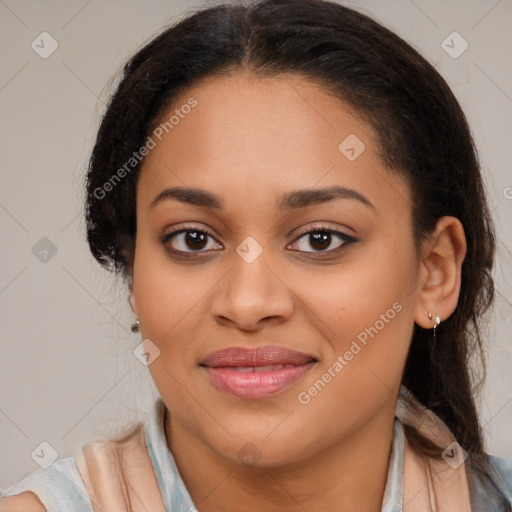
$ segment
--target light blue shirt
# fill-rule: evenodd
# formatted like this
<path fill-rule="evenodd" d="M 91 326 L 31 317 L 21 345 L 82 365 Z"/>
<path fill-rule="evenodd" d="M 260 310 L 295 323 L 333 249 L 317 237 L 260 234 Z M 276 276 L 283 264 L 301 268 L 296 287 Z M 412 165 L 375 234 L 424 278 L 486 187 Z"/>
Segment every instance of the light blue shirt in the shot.
<path fill-rule="evenodd" d="M 35 493 L 49 512 L 93 512 L 93 508 L 84 484 L 73 457 L 59 459 L 46 469 L 36 470 L 9 488 L 6 495 L 10 496 L 29 490 Z M 164 426 L 166 406 L 160 397 L 156 402 L 152 413 L 144 425 L 146 444 L 156 477 L 166 511 L 175 512 L 198 512 L 179 473 L 172 454 L 167 447 Z M 490 477 L 485 479 L 476 476 L 466 460 L 466 468 L 471 500 L 472 512 L 512 512 L 512 460 L 490 455 L 493 470 Z M 404 432 L 401 421 L 395 416 L 394 425 L 394 436 L 381 512 L 402 512 L 402 486 L 404 446 Z"/>

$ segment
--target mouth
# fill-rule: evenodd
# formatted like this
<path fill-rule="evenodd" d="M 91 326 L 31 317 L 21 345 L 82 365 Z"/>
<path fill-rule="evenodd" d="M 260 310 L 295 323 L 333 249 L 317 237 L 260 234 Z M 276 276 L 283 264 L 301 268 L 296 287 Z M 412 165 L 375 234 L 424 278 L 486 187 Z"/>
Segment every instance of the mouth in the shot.
<path fill-rule="evenodd" d="M 318 362 L 314 356 L 277 346 L 267 346 L 251 348 L 234 347 L 209 354 L 200 364 L 206 371 L 213 385 L 223 391 L 240 398 L 253 399 L 269 397 L 289 387 L 297 382 Z"/>

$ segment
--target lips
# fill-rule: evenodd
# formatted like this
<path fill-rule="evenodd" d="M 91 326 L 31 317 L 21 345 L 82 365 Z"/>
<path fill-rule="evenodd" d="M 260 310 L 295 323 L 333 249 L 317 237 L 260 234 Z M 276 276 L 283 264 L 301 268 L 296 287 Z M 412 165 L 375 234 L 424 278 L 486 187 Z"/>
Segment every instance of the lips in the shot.
<path fill-rule="evenodd" d="M 306 374 L 317 362 L 314 356 L 277 346 L 268 345 L 254 348 L 235 347 L 211 353 L 201 362 L 212 382 L 216 387 L 237 397 L 251 399 L 268 397 L 294 384 Z"/>
<path fill-rule="evenodd" d="M 201 364 L 208 367 L 259 367 L 264 366 L 289 364 L 294 365 L 301 365 L 316 359 L 311 355 L 302 353 L 281 347 L 269 345 L 267 346 L 251 348 L 235 347 L 211 353 L 203 360 Z"/>

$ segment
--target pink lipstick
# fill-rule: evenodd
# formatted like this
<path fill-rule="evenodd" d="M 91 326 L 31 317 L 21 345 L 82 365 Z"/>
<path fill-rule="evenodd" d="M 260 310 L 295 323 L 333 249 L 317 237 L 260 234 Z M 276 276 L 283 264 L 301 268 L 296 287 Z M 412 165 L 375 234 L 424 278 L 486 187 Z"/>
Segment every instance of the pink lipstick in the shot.
<path fill-rule="evenodd" d="M 294 384 L 306 374 L 317 362 L 314 356 L 277 346 L 267 345 L 267 346 L 251 348 L 235 347 L 211 353 L 201 363 L 215 386 L 224 391 L 241 398 L 252 399 L 268 397 Z"/>

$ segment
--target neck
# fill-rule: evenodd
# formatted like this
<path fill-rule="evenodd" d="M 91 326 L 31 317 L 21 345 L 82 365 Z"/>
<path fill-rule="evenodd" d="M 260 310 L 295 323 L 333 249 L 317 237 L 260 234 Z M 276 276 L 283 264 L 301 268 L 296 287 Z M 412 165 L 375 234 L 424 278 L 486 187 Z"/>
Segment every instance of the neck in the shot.
<path fill-rule="evenodd" d="M 233 512 L 260 510 L 275 512 L 285 510 L 293 512 L 336 510 L 357 510 L 361 512 L 380 512 L 382 504 L 393 438 L 394 407 L 390 404 L 380 410 L 354 433 L 332 444 L 326 449 L 302 461 L 284 466 L 265 468 L 248 467 L 219 456 L 183 426 L 168 415 L 166 419 L 167 442 L 189 493 L 199 512 L 226 510 Z"/>

